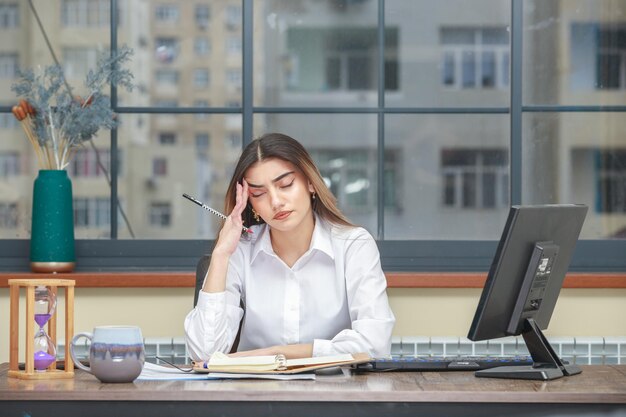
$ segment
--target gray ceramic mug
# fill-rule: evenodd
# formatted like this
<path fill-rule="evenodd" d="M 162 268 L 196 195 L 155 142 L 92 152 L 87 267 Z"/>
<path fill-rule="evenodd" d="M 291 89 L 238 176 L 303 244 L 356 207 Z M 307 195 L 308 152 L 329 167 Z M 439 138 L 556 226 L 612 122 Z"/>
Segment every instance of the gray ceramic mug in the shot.
<path fill-rule="evenodd" d="M 135 326 L 99 326 L 94 328 L 93 333 L 79 333 L 74 336 L 71 342 L 69 351 L 74 364 L 79 368 L 92 374 L 102 382 L 113 383 L 134 381 L 142 371 L 145 360 L 145 354 L 142 334 L 140 328 Z M 76 356 L 74 350 L 78 340 L 83 337 L 91 340 L 91 345 L 89 351 L 89 366 L 82 365 Z"/>

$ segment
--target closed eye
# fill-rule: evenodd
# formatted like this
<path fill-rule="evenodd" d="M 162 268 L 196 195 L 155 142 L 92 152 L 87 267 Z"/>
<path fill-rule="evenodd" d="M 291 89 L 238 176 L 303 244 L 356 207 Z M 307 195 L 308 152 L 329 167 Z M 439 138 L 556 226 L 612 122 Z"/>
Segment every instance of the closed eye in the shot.
<path fill-rule="evenodd" d="M 260 197 L 265 194 L 265 192 L 262 192 L 258 193 L 250 193 L 250 195 L 252 198 L 256 198 Z"/>
<path fill-rule="evenodd" d="M 290 183 L 283 185 L 280 186 L 281 189 L 284 189 L 292 186 L 295 180 L 296 179 L 292 179 L 292 181 Z"/>

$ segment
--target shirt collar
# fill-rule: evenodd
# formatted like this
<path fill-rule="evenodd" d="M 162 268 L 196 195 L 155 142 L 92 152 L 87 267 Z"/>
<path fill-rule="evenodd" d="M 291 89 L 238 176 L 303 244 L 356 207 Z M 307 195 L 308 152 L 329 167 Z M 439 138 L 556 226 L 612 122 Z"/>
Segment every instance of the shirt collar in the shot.
<path fill-rule="evenodd" d="M 334 255 L 332 243 L 332 224 L 315 215 L 315 224 L 310 246 L 309 251 L 318 250 L 326 254 L 332 259 L 334 259 Z M 251 263 L 255 260 L 257 256 L 260 252 L 264 252 L 269 255 L 276 255 L 272 247 L 269 227 L 264 223 L 259 229 L 257 238 L 253 245 Z"/>

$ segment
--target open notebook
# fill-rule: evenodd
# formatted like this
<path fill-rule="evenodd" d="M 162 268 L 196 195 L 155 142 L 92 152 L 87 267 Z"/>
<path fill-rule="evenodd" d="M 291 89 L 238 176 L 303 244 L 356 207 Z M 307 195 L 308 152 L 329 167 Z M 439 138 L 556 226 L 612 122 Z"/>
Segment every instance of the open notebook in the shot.
<path fill-rule="evenodd" d="M 211 357 L 209 361 L 193 363 L 193 368 L 195 372 L 210 373 L 248 373 L 252 374 L 256 373 L 271 374 L 292 374 L 312 371 L 314 370 L 338 366 L 350 365 L 354 365 L 371 361 L 371 357 L 365 353 L 350 354 L 296 359 L 286 359 L 282 354 L 270 356 L 231 357 L 219 352 L 215 352 Z"/>

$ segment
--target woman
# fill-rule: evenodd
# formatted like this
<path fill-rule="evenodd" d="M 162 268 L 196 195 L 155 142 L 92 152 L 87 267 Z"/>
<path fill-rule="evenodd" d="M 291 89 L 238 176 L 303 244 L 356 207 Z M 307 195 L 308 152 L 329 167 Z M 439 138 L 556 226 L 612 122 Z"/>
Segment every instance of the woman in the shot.
<path fill-rule="evenodd" d="M 225 212 L 230 214 L 224 223 L 211 256 L 211 262 L 196 306 L 187 316 L 184 323 L 188 349 L 194 360 L 205 360 L 215 351 L 230 352 L 239 330 L 241 338 L 233 356 L 283 354 L 288 358 L 297 358 L 363 352 L 376 356 L 389 355 L 391 334 L 395 319 L 388 304 L 385 278 L 380 265 L 379 253 L 375 241 L 365 229 L 352 225 L 338 209 L 335 200 L 309 155 L 301 144 L 289 136 L 273 133 L 254 140 L 243 150 L 228 188 L 225 200 Z M 252 233 L 242 237 L 242 226 L 250 226 Z"/>

